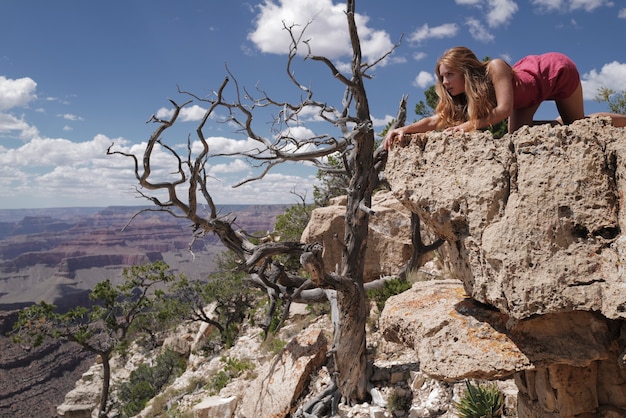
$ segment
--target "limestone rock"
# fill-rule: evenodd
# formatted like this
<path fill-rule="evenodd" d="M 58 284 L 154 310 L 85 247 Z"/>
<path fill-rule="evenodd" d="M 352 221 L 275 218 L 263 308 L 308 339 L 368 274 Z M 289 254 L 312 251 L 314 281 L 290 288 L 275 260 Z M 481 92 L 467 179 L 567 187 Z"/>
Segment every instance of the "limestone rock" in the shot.
<path fill-rule="evenodd" d="M 376 214 L 370 217 L 368 243 L 365 264 L 364 278 L 366 282 L 377 279 L 381 276 L 398 274 L 399 270 L 409 260 L 411 253 L 411 214 L 390 192 L 383 191 L 373 195 L 371 208 Z M 342 247 L 345 225 L 345 195 L 332 200 L 331 205 L 315 209 L 312 214 L 310 222 L 303 232 L 302 241 L 308 243 L 318 242 L 323 243 L 323 260 L 328 271 L 335 271 L 341 262 Z"/>
<path fill-rule="evenodd" d="M 265 364 L 258 372 L 258 377 L 248 388 L 242 398 L 242 413 L 244 417 L 251 418 L 258 417 L 277 418 L 286 416 L 307 385 L 310 374 L 322 364 L 325 360 L 328 342 L 322 331 L 318 329 L 314 329 L 298 336 L 291 341 L 269 364 Z"/>
<path fill-rule="evenodd" d="M 608 359 L 610 346 L 607 325 L 601 317 L 587 312 L 577 312 L 569 314 L 553 314 L 536 317 L 521 321 L 510 321 L 508 316 L 477 302 L 466 295 L 461 284 L 455 280 L 438 280 L 417 283 L 409 290 L 387 300 L 380 321 L 380 326 L 387 339 L 403 343 L 418 352 L 422 371 L 437 379 L 448 381 L 454 381 L 468 378 L 494 380 L 509 377 L 519 371 L 557 364 L 581 367 L 586 367 L 596 361 Z"/>
<path fill-rule="evenodd" d="M 450 274 L 461 283 L 433 282 L 415 285 L 411 291 L 388 300 L 380 320 L 388 338 L 414 348 L 419 354 L 421 370 L 440 379 L 476 378 L 491 379 L 514 375 L 519 391 L 517 415 L 521 418 L 626 416 L 626 368 L 622 367 L 626 344 L 626 237 L 622 232 L 626 226 L 626 129 L 614 128 L 604 119 L 588 119 L 567 126 L 523 128 L 496 141 L 487 133 L 452 135 L 444 133 L 416 134 L 407 146 L 391 150 L 385 174 L 396 197 L 440 237 L 445 238 Z"/>
<path fill-rule="evenodd" d="M 237 397 L 233 396 L 228 398 L 213 397 L 209 397 L 193 407 L 194 414 L 194 418 L 231 418 L 234 414 L 237 403 Z"/>
<path fill-rule="evenodd" d="M 101 396 L 102 384 L 102 364 L 98 363 L 93 365 L 88 371 L 83 374 L 80 380 L 76 382 L 74 389 L 67 393 L 63 403 L 57 407 L 57 413 L 59 417 L 72 418 L 90 418 L 93 412 L 99 404 Z"/>
<path fill-rule="evenodd" d="M 518 348 L 503 331 L 504 316 L 496 311 L 481 311 L 466 295 L 461 284 L 455 280 L 437 280 L 417 283 L 410 290 L 388 299 L 382 312 L 379 325 L 387 339 L 397 342 L 401 342 L 417 351 L 420 359 L 420 370 L 436 379 L 451 381 L 467 378 L 496 379 L 509 376 L 530 366 L 530 361 Z M 485 320 L 489 316 L 493 326 Z M 481 318 L 475 318 L 479 311 Z"/>
<path fill-rule="evenodd" d="M 185 357 L 189 356 L 191 349 L 191 343 L 185 339 L 178 336 L 172 336 L 166 338 L 163 343 L 163 348 L 170 350 L 180 355 Z"/>
<path fill-rule="evenodd" d="M 622 200 L 626 190 L 626 129 L 610 127 L 604 119 L 589 119 L 566 126 L 523 128 L 496 141 L 489 132 L 454 135 L 439 133 L 416 135 L 407 146 L 391 149 L 385 172 L 395 196 L 436 233 L 447 240 L 452 273 L 464 283 L 465 289 L 471 297 L 517 319 L 548 313 L 579 310 L 600 312 L 609 319 L 626 318 L 626 238 L 621 234 L 626 227 L 626 206 Z"/>

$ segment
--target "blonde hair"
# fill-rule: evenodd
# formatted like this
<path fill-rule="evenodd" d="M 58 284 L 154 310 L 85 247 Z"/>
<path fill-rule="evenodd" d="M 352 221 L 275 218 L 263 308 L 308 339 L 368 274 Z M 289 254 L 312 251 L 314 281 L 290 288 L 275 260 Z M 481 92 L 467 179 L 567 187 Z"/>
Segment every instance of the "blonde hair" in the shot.
<path fill-rule="evenodd" d="M 489 61 L 484 62 L 477 59 L 476 55 L 469 48 L 458 46 L 444 52 L 437 62 L 435 70 L 437 78 L 436 91 L 440 99 L 435 111 L 440 117 L 439 128 L 444 128 L 468 121 L 476 130 L 479 119 L 487 116 L 497 105 L 494 88 L 489 71 Z M 465 93 L 452 97 L 443 85 L 443 77 L 440 73 L 441 63 L 460 72 L 464 76 Z M 512 68 L 510 73 L 514 76 Z"/>

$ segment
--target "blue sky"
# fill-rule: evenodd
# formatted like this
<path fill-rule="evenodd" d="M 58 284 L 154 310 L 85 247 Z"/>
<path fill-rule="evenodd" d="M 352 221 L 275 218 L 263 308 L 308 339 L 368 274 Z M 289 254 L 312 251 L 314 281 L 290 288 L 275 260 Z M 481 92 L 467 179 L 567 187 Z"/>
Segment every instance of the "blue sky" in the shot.
<path fill-rule="evenodd" d="M 135 184 L 129 160 L 104 155 L 109 144 L 128 152 L 137 152 L 156 126 L 145 122 L 154 114 L 166 116 L 171 109 L 168 98 L 183 102 L 177 87 L 204 97 L 217 89 L 226 75 L 226 64 L 241 85 L 253 90 L 258 86 L 275 97 L 296 97 L 285 73 L 287 41 L 281 22 L 309 25 L 306 35 L 315 54 L 330 57 L 343 69 L 350 58 L 343 4 L 328 0 L 237 1 L 233 0 L 109 0 L 105 1 L 55 0 L 2 0 L 0 10 L 0 208 L 136 205 L 146 203 L 133 192 Z M 403 38 L 397 51 L 373 71 L 374 78 L 367 83 L 372 117 L 378 131 L 395 115 L 401 95 L 408 95 L 410 112 L 433 81 L 434 64 L 443 51 L 460 44 L 472 48 L 479 57 L 503 58 L 512 64 L 525 55 L 553 51 L 565 52 L 577 63 L 583 82 L 587 113 L 608 109 L 592 99 L 600 86 L 626 91 L 626 3 L 620 0 L 443 0 L 424 2 L 409 0 L 380 1 L 357 1 L 358 22 L 365 58 L 376 59 Z M 232 185 L 256 173 L 242 158 L 218 158 L 210 165 L 211 191 L 217 204 L 256 203 L 297 203 L 292 191 L 311 196 L 316 171 L 307 165 L 289 165 L 273 169 L 264 180 L 233 189 Z M 317 99 L 340 106 L 343 88 L 320 63 L 299 60 L 295 70 L 299 79 L 314 88 Z M 210 119 L 207 131 L 214 153 L 244 149 L 251 143 L 227 125 Z M 204 110 L 201 103 L 186 112 L 178 130 L 166 135 L 170 144 L 185 144 L 188 132 L 193 132 Z M 333 127 L 312 120 L 302 127 L 303 134 L 329 132 Z M 553 103 L 545 103 L 536 115 L 539 120 L 558 116 Z M 270 121 L 268 113 L 256 116 L 257 128 L 261 134 Z"/>

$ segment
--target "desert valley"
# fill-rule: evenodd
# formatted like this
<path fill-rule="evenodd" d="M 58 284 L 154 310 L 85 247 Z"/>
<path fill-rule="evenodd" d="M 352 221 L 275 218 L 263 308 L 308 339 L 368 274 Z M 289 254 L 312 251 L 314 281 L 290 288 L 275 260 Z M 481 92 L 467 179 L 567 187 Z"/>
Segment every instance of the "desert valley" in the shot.
<path fill-rule="evenodd" d="M 86 302 L 91 288 L 100 281 L 107 279 L 114 281 L 120 277 L 123 268 L 156 260 L 163 260 L 173 269 L 193 278 L 202 277 L 213 271 L 213 255 L 225 251 L 216 236 L 206 236 L 193 242 L 192 228 L 189 221 L 178 219 L 166 213 L 149 211 L 141 212 L 142 207 L 110 207 L 106 208 L 69 208 L 0 210 L 0 416 L 22 417 L 33 416 L 56 416 L 54 406 L 62 401 L 65 393 L 93 361 L 93 357 L 80 352 L 71 346 L 54 343 L 40 347 L 22 347 L 12 343 L 6 333 L 11 329 L 20 308 L 42 301 L 66 308 Z M 272 230 L 277 215 L 284 212 L 286 205 L 235 205 L 220 207 L 220 213 L 236 219 L 238 227 L 250 233 Z"/>

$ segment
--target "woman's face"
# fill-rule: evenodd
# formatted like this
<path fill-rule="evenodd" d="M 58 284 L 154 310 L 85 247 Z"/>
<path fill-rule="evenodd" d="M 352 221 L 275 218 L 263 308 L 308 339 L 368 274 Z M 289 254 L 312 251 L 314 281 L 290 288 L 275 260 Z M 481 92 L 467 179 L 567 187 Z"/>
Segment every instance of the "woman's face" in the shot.
<path fill-rule="evenodd" d="M 457 70 L 442 63 L 439 67 L 439 72 L 443 86 L 448 92 L 452 96 L 456 96 L 460 94 L 465 92 L 465 88 L 464 77 L 462 73 Z"/>

